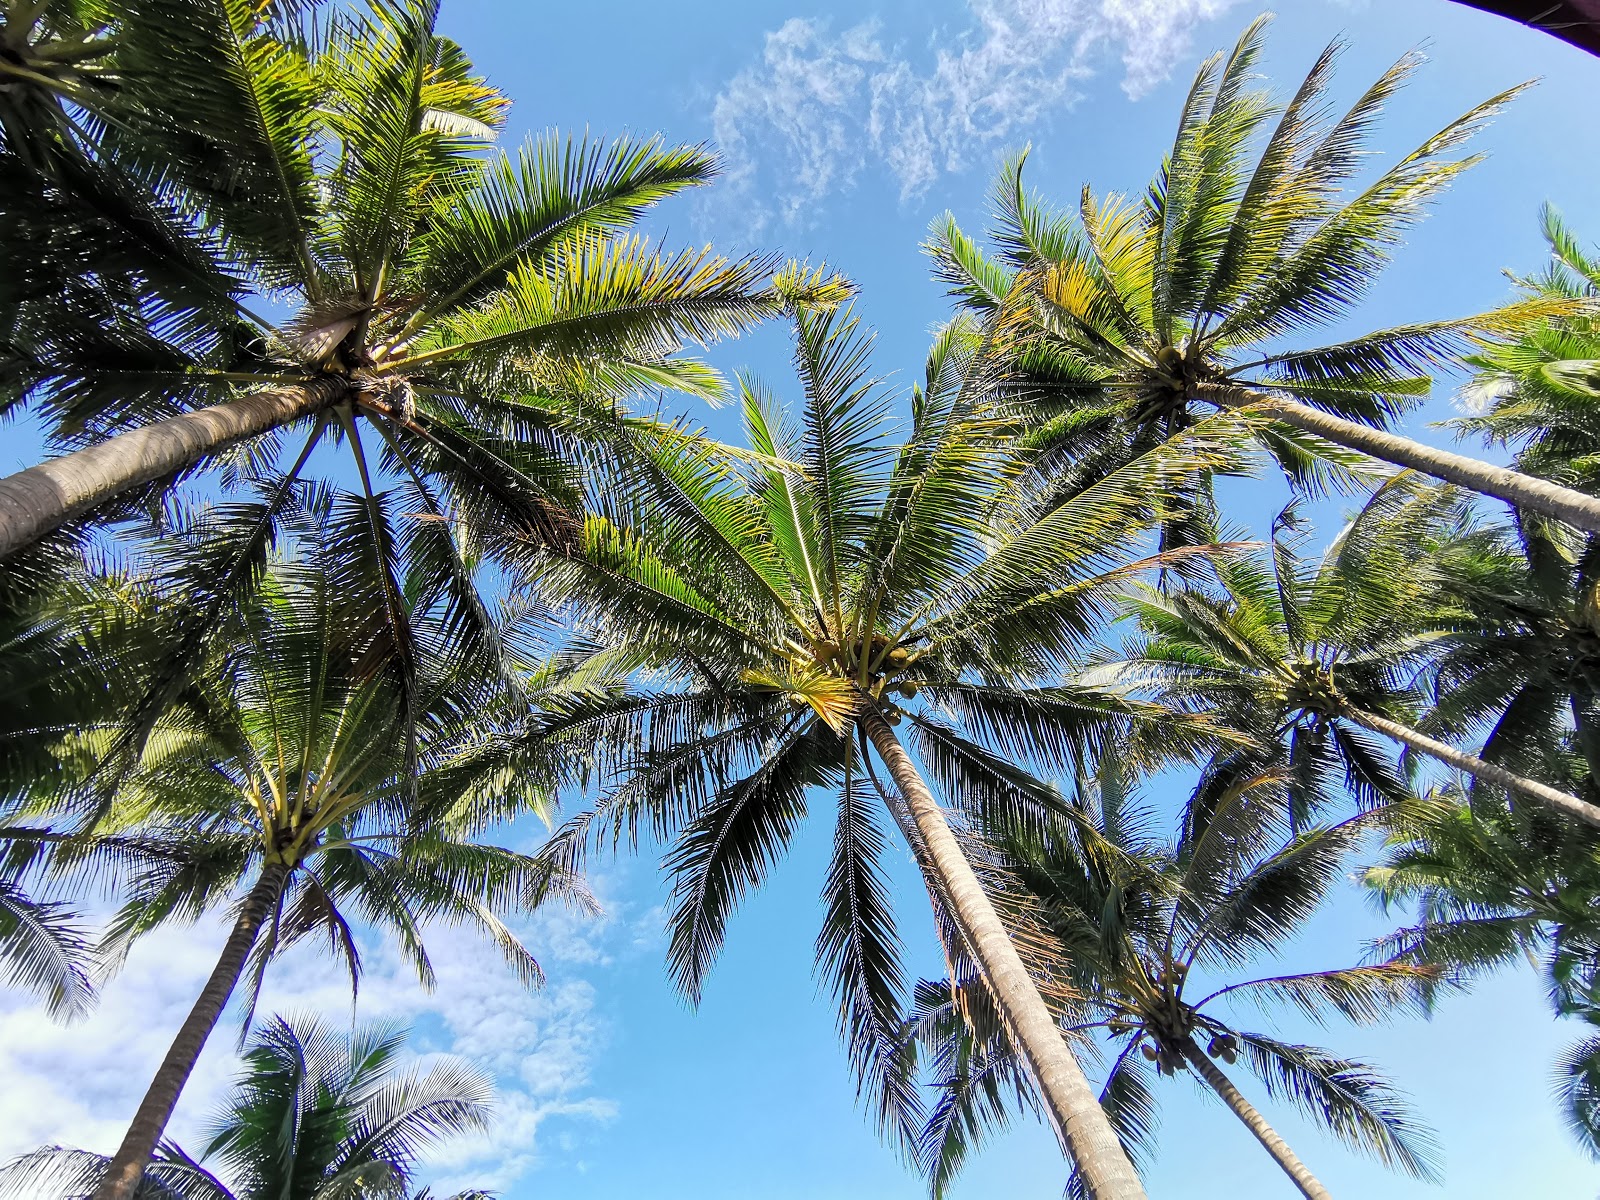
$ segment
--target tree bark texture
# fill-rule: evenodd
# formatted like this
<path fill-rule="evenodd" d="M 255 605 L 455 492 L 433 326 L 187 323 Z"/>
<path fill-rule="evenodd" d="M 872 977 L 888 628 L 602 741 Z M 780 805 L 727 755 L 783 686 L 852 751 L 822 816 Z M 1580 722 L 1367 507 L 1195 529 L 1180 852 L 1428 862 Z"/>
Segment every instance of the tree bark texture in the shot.
<path fill-rule="evenodd" d="M 338 378 L 328 378 L 253 394 L 122 433 L 96 445 L 58 457 L 0 479 L 0 560 L 51 532 L 69 520 L 146 483 L 191 466 L 233 444 L 261 434 L 321 410 L 348 393 L 348 382 Z"/>
<path fill-rule="evenodd" d="M 942 892 L 983 975 L 1013 1042 L 1026 1060 L 1061 1137 L 1094 1200 L 1141 1200 L 1146 1195 L 1136 1171 L 1100 1106 L 1097 1097 L 1017 953 L 1003 925 L 965 857 L 941 809 L 882 713 L 868 702 L 858 719 L 906 802 L 939 879 L 929 882 Z"/>
<path fill-rule="evenodd" d="M 1481 460 L 1428 446 L 1413 440 L 1323 412 L 1316 408 L 1277 396 L 1224 384 L 1199 384 L 1193 389 L 1196 396 L 1227 409 L 1251 407 L 1293 426 L 1381 460 L 1409 468 L 1484 495 L 1495 497 L 1519 509 L 1538 512 L 1589 532 L 1600 532 L 1600 498 Z"/>
<path fill-rule="evenodd" d="M 1600 827 L 1600 807 L 1560 790 L 1510 771 L 1430 737 L 1410 727 L 1360 709 L 1350 708 L 1345 710 L 1350 719 L 1363 726 L 1484 781 L 1537 801 L 1572 818 Z"/>
<path fill-rule="evenodd" d="M 93 1200 L 133 1200 L 144 1171 L 164 1131 L 180 1095 L 209 1036 L 221 1016 L 242 973 L 263 922 L 275 908 L 289 877 L 289 869 L 281 863 L 267 864 L 241 906 L 238 917 L 211 974 L 158 1069 L 95 1195 Z"/>
<path fill-rule="evenodd" d="M 1294 1153 L 1287 1143 L 1243 1096 L 1228 1078 L 1191 1038 L 1183 1047 L 1185 1057 L 1205 1082 L 1248 1128 L 1308 1200 L 1332 1200 L 1331 1195 Z"/>

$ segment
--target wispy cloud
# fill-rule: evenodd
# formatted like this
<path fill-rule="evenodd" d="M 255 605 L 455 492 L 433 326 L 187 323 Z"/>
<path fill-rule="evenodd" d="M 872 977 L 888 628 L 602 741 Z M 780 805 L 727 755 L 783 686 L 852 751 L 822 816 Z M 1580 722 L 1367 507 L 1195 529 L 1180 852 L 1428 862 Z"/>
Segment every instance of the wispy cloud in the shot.
<path fill-rule="evenodd" d="M 426 937 L 438 982 L 432 993 L 423 991 L 410 967 L 383 943 L 360 938 L 364 964 L 358 1018 L 411 1024 L 414 1052 L 462 1054 L 496 1075 L 498 1116 L 490 1133 L 453 1144 L 426 1169 L 440 1195 L 469 1186 L 501 1191 L 537 1165 L 545 1148 L 541 1128 L 552 1119 L 606 1122 L 617 1113 L 614 1102 L 593 1092 L 589 1070 L 610 1036 L 585 970 L 638 954 L 652 915 L 616 903 L 608 920 L 592 921 L 557 909 L 536 915 L 517 927 L 548 973 L 548 985 L 538 993 L 524 990 L 495 951 L 460 929 L 436 929 Z M 86 1020 L 66 1028 L 52 1023 L 30 996 L 0 990 L 0 1162 L 48 1142 L 111 1152 L 147 1083 L 213 963 L 224 934 L 220 926 L 210 921 L 194 928 L 157 931 L 136 946 L 122 972 L 105 986 L 98 1009 Z M 292 950 L 271 968 L 260 1010 L 262 1014 L 306 1011 L 338 1023 L 351 1019 L 350 989 L 339 968 L 308 948 Z M 196 1136 L 237 1070 L 236 1025 L 229 1019 L 215 1031 L 176 1112 L 171 1133 L 193 1150 Z"/>
<path fill-rule="evenodd" d="M 847 188 L 872 164 L 881 163 L 899 184 L 902 200 L 920 195 L 944 173 L 963 170 L 975 157 L 1010 139 L 1022 140 L 1046 113 L 1074 102 L 1101 59 L 1121 55 L 1124 91 L 1135 99 L 1166 78 L 1186 52 L 1196 25 L 1223 12 L 1234 0 L 968 0 L 958 28 L 936 30 L 921 52 L 906 49 L 883 24 L 873 19 L 835 33 L 825 21 L 794 18 L 768 34 L 760 58 L 733 77 L 713 101 L 714 137 L 729 159 L 730 191 L 769 197 L 776 217 L 793 224 L 809 224 L 809 211 L 831 194 Z"/>

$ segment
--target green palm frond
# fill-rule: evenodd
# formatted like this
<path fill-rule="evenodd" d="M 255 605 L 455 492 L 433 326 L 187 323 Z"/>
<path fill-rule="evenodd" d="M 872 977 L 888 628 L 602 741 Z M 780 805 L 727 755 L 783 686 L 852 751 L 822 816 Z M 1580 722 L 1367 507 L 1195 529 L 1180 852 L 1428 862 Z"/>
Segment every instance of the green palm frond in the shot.
<path fill-rule="evenodd" d="M 1244 1061 L 1274 1097 L 1291 1101 L 1350 1146 L 1374 1157 L 1377 1161 L 1421 1180 L 1438 1180 L 1440 1173 L 1439 1156 L 1432 1134 L 1419 1123 L 1406 1104 L 1378 1074 L 1358 1060 L 1340 1058 L 1317 1048 L 1283 1042 L 1260 1034 L 1240 1032 L 1237 1036 L 1242 1045 Z"/>

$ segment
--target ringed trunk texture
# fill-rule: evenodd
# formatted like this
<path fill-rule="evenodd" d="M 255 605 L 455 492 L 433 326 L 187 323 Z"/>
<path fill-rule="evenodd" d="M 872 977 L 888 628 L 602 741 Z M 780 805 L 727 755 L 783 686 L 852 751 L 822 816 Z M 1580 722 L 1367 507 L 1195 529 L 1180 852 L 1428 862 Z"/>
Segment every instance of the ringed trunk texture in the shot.
<path fill-rule="evenodd" d="M 1145 1190 L 1088 1081 L 1028 973 L 928 787 L 881 712 L 867 701 L 858 719 L 904 797 L 953 914 L 973 954 L 1015 1045 L 1023 1054 L 1064 1143 L 1095 1200 L 1143 1200 Z"/>
<path fill-rule="evenodd" d="M 1183 1047 L 1185 1057 L 1207 1084 L 1248 1128 L 1308 1200 L 1332 1200 L 1331 1195 L 1294 1153 L 1287 1143 L 1243 1096 L 1221 1070 L 1190 1037 Z"/>
<path fill-rule="evenodd" d="M 276 906 L 290 873 L 282 863 L 267 864 L 243 903 L 233 929 L 210 976 L 157 1071 L 94 1196 L 94 1200 L 132 1200 L 145 1170 L 199 1055 L 232 994 L 263 922 Z"/>
<path fill-rule="evenodd" d="M 1600 827 L 1600 807 L 1560 790 L 1512 772 L 1432 738 L 1412 728 L 1360 709 L 1348 708 L 1346 714 L 1358 724 L 1478 778 L 1539 802 L 1572 818 Z"/>
<path fill-rule="evenodd" d="M 1198 397 L 1227 409 L 1246 407 L 1258 409 L 1286 423 L 1387 462 L 1404 466 L 1467 489 L 1502 500 L 1516 508 L 1538 512 L 1589 532 L 1600 532 L 1600 498 L 1546 480 L 1424 444 L 1333 415 L 1288 399 L 1230 385 L 1200 384 L 1192 389 Z"/>
<path fill-rule="evenodd" d="M 348 382 L 338 378 L 323 378 L 300 385 L 264 391 L 128 431 L 96 445 L 58 457 L 0 479 L 0 560 L 51 532 L 69 520 L 140 485 L 184 469 L 229 446 L 317 412 L 347 394 Z"/>

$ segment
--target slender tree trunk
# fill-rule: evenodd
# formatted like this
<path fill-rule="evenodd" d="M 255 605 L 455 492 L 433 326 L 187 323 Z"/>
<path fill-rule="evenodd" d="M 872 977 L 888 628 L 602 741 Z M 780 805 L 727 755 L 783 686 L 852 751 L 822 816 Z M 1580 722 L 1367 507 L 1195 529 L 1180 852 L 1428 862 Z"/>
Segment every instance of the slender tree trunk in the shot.
<path fill-rule="evenodd" d="M 1214 1062 L 1189 1038 L 1183 1048 L 1185 1057 L 1209 1086 L 1250 1130 L 1308 1200 L 1331 1200 L 1331 1195 L 1294 1153 L 1285 1141 L 1244 1097 Z"/>
<path fill-rule="evenodd" d="M 1253 407 L 1296 427 L 1384 461 L 1404 466 L 1484 495 L 1496 497 L 1515 507 L 1538 512 L 1587 531 L 1600 533 L 1600 498 L 1541 479 L 1453 452 L 1437 449 L 1398 435 L 1341 418 L 1282 397 L 1224 384 L 1197 384 L 1192 390 L 1197 397 L 1227 409 Z"/>
<path fill-rule="evenodd" d="M 94 1196 L 94 1200 L 131 1200 L 198 1057 L 233 992 L 263 922 L 274 909 L 288 879 L 289 869 L 280 862 L 266 865 L 242 905 L 234 927 L 207 982 L 158 1069 Z"/>
<path fill-rule="evenodd" d="M 93 446 L 60 456 L 0 479 L 0 559 L 28 545 L 71 519 L 140 485 L 183 469 L 237 442 L 261 434 L 321 410 L 347 393 L 349 384 L 341 378 L 310 379 L 306 384 L 259 392 L 238 399 L 131 430 Z"/>
<path fill-rule="evenodd" d="M 905 800 L 938 878 L 937 882 L 979 966 L 1014 1043 L 1025 1058 L 1067 1150 L 1079 1169 L 1094 1200 L 1142 1200 L 1146 1192 L 1080 1067 L 1023 964 L 936 801 L 881 712 L 867 700 L 858 718 Z"/>
<path fill-rule="evenodd" d="M 1428 736 L 1410 727 L 1354 707 L 1347 707 L 1344 711 L 1349 718 L 1362 726 L 1483 780 L 1535 800 L 1570 817 L 1600 827 L 1600 807 L 1565 792 L 1507 770 Z"/>

